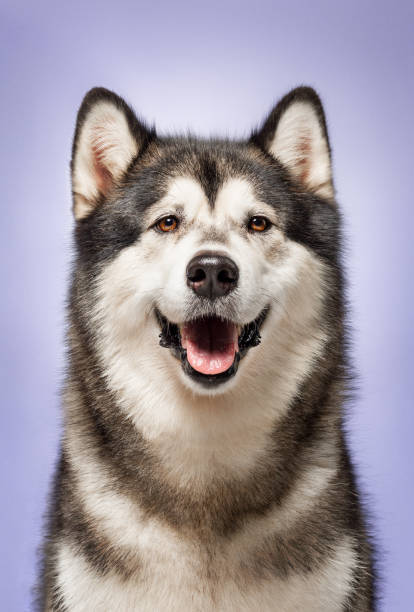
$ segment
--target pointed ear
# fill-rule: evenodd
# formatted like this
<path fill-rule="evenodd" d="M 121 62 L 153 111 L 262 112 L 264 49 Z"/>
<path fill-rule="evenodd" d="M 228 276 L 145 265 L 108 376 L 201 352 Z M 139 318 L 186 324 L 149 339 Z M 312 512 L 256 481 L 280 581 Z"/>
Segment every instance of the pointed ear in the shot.
<path fill-rule="evenodd" d="M 112 92 L 103 88 L 94 88 L 87 93 L 79 109 L 74 139 L 71 166 L 74 218 L 79 219 L 87 216 L 95 207 L 111 190 L 125 173 L 131 163 L 146 147 L 151 139 L 155 137 L 154 130 L 149 130 L 139 122 L 131 108 L 122 99 Z"/>
<path fill-rule="evenodd" d="M 252 136 L 252 142 L 271 155 L 287 168 L 292 177 L 310 191 L 320 196 L 331 199 L 335 196 L 332 178 L 331 156 L 325 118 L 323 109 L 320 99 L 314 90 L 308 87 L 298 87 L 285 96 L 272 111 L 260 130 Z"/>

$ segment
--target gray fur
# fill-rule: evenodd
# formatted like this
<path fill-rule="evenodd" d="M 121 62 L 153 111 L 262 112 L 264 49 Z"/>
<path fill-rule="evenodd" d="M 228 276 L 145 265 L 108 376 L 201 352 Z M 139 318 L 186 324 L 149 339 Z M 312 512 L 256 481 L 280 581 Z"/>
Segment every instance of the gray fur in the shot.
<path fill-rule="evenodd" d="M 123 609 L 264 610 L 291 612 L 302 604 L 312 610 L 368 612 L 375 609 L 373 554 L 343 430 L 343 407 L 347 399 L 349 383 L 346 343 L 339 211 L 333 199 L 320 196 L 328 184 L 316 185 L 314 190 L 275 157 L 270 149 L 281 117 L 295 103 L 304 103 L 314 110 L 326 147 L 330 151 L 321 103 L 313 90 L 301 87 L 284 98 L 248 142 L 203 141 L 192 138 L 161 138 L 143 125 L 121 99 L 104 89 L 91 90 L 81 106 L 74 143 L 72 170 L 82 176 L 77 167 L 85 126 L 100 102 L 108 103 L 125 117 L 131 139 L 124 152 L 126 168 L 120 178 L 102 163 L 99 176 L 100 190 L 81 193 L 83 183 L 78 178 L 74 202 L 79 217 L 75 228 L 76 256 L 68 308 L 68 369 L 63 397 L 64 437 L 51 503 L 37 609 L 58 612 Z M 142 333 L 147 343 L 139 346 L 139 353 L 154 358 L 149 380 L 133 401 L 117 382 L 125 375 L 125 389 L 133 384 L 123 372 L 105 347 L 106 321 L 111 270 L 119 272 L 123 253 L 137 253 L 145 242 L 144 266 L 159 258 L 159 235 L 151 243 L 147 219 L 178 177 L 190 177 L 204 194 L 210 210 L 208 223 L 189 218 L 185 202 L 177 202 L 176 213 L 182 221 L 175 235 L 164 239 L 176 249 L 193 235 L 198 250 L 208 243 L 230 250 L 237 239 L 247 254 L 261 249 L 267 266 L 284 266 L 293 252 L 309 261 L 309 282 L 320 306 L 306 324 L 300 320 L 301 305 L 271 294 L 263 304 L 271 312 L 261 324 L 262 346 L 248 349 L 227 388 L 198 393 L 197 380 L 188 391 L 175 354 L 157 346 L 156 298 L 142 318 Z M 253 424 L 255 411 L 268 427 L 258 425 L 256 458 L 253 435 L 246 431 L 246 459 L 229 429 L 228 450 L 243 467 L 235 469 L 222 444 L 205 457 L 212 469 L 204 470 L 200 448 L 182 449 L 184 466 L 187 452 L 194 452 L 194 466 L 180 472 L 180 441 L 167 431 L 152 435 L 145 414 L 146 404 L 164 388 L 169 395 L 154 406 L 154 428 L 164 410 L 183 410 L 195 424 L 194 435 L 200 436 L 210 417 L 217 420 L 240 405 L 240 417 Z M 252 237 L 243 224 L 214 225 L 215 214 L 220 214 L 220 190 L 234 178 L 247 181 L 257 202 L 264 202 L 274 216 L 272 234 Z M 216 305 L 187 297 L 181 308 L 191 318 L 215 311 L 246 326 L 239 302 L 243 300 L 243 287 Z M 67 565 L 68 559 L 77 560 L 91 586 L 84 587 Z M 295 385 L 290 395 L 275 383 L 285 379 Z M 140 528 L 154 538 L 140 541 Z M 112 528 L 108 501 L 114 500 Z M 307 301 L 298 282 L 297 295 Z M 177 568 L 168 560 L 177 553 Z M 128 160 L 126 152 L 134 150 L 136 156 Z M 298 367 L 297 381 L 290 368 Z M 122 299 L 117 306 L 121 320 Z"/>

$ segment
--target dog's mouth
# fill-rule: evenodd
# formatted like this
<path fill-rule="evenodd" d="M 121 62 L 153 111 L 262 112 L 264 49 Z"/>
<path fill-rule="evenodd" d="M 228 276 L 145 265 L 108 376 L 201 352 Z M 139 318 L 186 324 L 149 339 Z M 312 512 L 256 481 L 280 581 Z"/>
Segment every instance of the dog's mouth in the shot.
<path fill-rule="evenodd" d="M 155 312 L 161 329 L 160 338 L 160 345 L 171 350 L 175 357 L 180 358 L 184 373 L 205 386 L 213 386 L 225 382 L 236 374 L 240 360 L 246 355 L 249 349 L 260 344 L 261 339 L 260 330 L 268 311 L 266 306 L 255 320 L 245 325 L 241 326 L 231 321 L 212 316 L 193 319 L 180 325 L 172 323 L 158 311 Z"/>

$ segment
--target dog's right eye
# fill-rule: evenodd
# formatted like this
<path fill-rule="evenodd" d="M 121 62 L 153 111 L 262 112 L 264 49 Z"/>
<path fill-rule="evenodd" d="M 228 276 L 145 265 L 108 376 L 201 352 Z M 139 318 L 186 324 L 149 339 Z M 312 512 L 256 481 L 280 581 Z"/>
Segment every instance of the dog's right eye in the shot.
<path fill-rule="evenodd" d="M 155 225 L 155 226 L 159 231 L 164 232 L 170 232 L 176 230 L 178 226 L 179 222 L 176 216 L 166 216 L 158 221 Z"/>

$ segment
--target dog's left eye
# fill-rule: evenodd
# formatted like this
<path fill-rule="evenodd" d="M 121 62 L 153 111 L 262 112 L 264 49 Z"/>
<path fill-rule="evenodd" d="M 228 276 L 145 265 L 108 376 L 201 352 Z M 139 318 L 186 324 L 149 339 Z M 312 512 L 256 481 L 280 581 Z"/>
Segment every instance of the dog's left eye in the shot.
<path fill-rule="evenodd" d="M 164 232 L 170 232 L 175 230 L 178 226 L 179 222 L 176 216 L 166 216 L 158 221 L 156 224 L 156 228 L 161 231 Z"/>
<path fill-rule="evenodd" d="M 270 222 L 266 217 L 262 216 L 254 216 L 249 220 L 248 227 L 250 231 L 261 232 L 265 231 L 270 226 Z"/>

